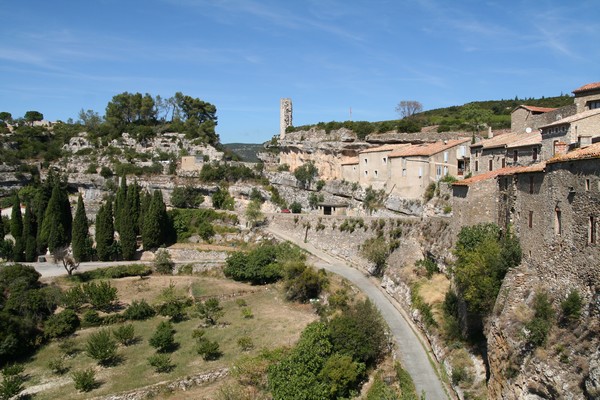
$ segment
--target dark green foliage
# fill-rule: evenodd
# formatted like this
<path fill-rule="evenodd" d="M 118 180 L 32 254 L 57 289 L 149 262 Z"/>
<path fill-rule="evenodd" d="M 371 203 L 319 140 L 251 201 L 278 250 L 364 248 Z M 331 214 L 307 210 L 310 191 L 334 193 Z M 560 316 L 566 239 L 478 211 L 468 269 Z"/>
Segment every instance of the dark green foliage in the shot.
<path fill-rule="evenodd" d="M 257 201 L 261 203 L 261 204 L 264 203 L 265 200 L 261 193 L 261 192 L 258 188 L 254 187 L 253 187 L 250 193 L 249 199 L 252 201 Z"/>
<path fill-rule="evenodd" d="M 525 325 L 529 332 L 528 339 L 529 343 L 535 347 L 546 345 L 545 344 L 555 316 L 554 310 L 546 292 L 542 291 L 539 291 L 535 293 L 533 306 L 534 312 L 534 317 Z"/>
<path fill-rule="evenodd" d="M 99 260 L 106 261 L 113 259 L 114 228 L 112 204 L 108 201 L 101 205 L 96 217 L 95 230 L 96 246 L 96 250 Z"/>
<path fill-rule="evenodd" d="M 117 341 L 121 344 L 125 346 L 129 346 L 131 344 L 135 341 L 135 329 L 133 324 L 125 324 L 113 329 L 113 335 Z"/>
<path fill-rule="evenodd" d="M 493 224 L 480 224 L 469 227 L 463 227 L 460 231 L 454 252 L 457 259 L 452 269 L 452 273 L 460 296 L 464 299 L 470 312 L 476 314 L 487 315 L 492 309 L 504 278 L 508 270 L 519 264 L 521 257 L 521 249 L 517 238 L 509 232 L 502 234 L 497 225 Z"/>
<path fill-rule="evenodd" d="M 129 208 L 122 210 L 121 221 L 121 227 L 119 233 L 120 243 L 122 256 L 124 260 L 131 260 L 135 259 L 137 247 L 137 241 L 136 226 L 133 214 L 129 212 Z"/>
<path fill-rule="evenodd" d="M 59 356 L 59 357 L 52 359 L 48 362 L 48 368 L 56 375 L 64 375 L 69 369 L 70 368 L 66 365 L 65 360 L 62 356 Z"/>
<path fill-rule="evenodd" d="M 238 224 L 237 215 L 224 212 L 218 212 L 212 209 L 173 209 L 168 212 L 170 220 L 172 221 L 177 237 L 177 241 L 181 241 L 188 238 L 196 233 L 205 240 L 209 240 L 214 236 L 215 232 L 212 222 L 219 220 L 223 223 L 230 225 Z"/>
<path fill-rule="evenodd" d="M 209 325 L 215 325 L 217 322 L 224 314 L 223 308 L 217 298 L 210 298 L 203 302 L 199 302 L 196 307 L 200 318 L 204 319 L 205 323 Z"/>
<path fill-rule="evenodd" d="M 74 280 L 84 282 L 96 279 L 115 279 L 134 276 L 146 276 L 152 274 L 152 267 L 144 264 L 127 264 L 123 265 L 119 265 L 82 272 L 70 278 Z"/>
<path fill-rule="evenodd" d="M 234 210 L 234 201 L 233 197 L 229 193 L 227 186 L 220 186 L 217 191 L 213 193 L 211 197 L 213 206 L 215 209 L 230 210 Z"/>
<path fill-rule="evenodd" d="M 222 181 L 233 183 L 241 180 L 244 181 L 257 179 L 257 176 L 252 169 L 249 168 L 244 165 L 233 163 L 221 163 L 214 162 L 210 163 L 204 163 L 204 164 L 200 172 L 200 179 L 204 182 L 224 182 Z"/>
<path fill-rule="evenodd" d="M 38 245 L 47 246 L 49 251 L 52 252 L 58 248 L 65 247 L 71 242 L 72 222 L 72 216 L 71 209 L 66 188 L 57 180 L 53 185 L 51 194 L 45 210 L 42 224 L 40 234 L 38 238 Z"/>
<path fill-rule="evenodd" d="M 20 199 L 16 191 L 13 199 L 13 203 L 11 215 L 10 226 L 10 232 L 15 240 L 15 244 L 13 250 L 13 257 L 14 261 L 20 262 L 24 261 L 24 256 L 25 244 L 23 241 L 23 223 L 21 210 L 20 203 Z"/>
<path fill-rule="evenodd" d="M 142 231 L 141 229 L 143 245 L 145 250 L 154 249 L 169 243 L 169 233 L 172 229 L 172 223 L 168 217 L 161 190 L 157 190 L 153 192 L 152 197 L 147 210 L 144 211 L 143 216 Z"/>
<path fill-rule="evenodd" d="M 161 321 L 157 327 L 153 335 L 149 340 L 149 344 L 160 352 L 164 353 L 173 351 L 175 349 L 176 345 L 174 338 L 175 331 L 170 321 Z"/>
<path fill-rule="evenodd" d="M 177 186 L 173 191 L 171 195 L 171 203 L 173 207 L 180 208 L 196 208 L 204 202 L 204 198 L 198 189 L 191 186 L 187 186 L 183 187 Z"/>
<path fill-rule="evenodd" d="M 73 257 L 78 262 L 90 261 L 92 254 L 92 242 L 89 233 L 88 221 L 82 196 L 83 195 L 79 194 L 76 211 L 73 223 L 72 236 L 72 243 Z"/>
<path fill-rule="evenodd" d="M 402 395 L 401 400 L 418 400 L 419 398 L 417 395 L 416 388 L 412 379 L 410 375 L 400 364 L 396 364 L 395 367 L 396 372 L 396 376 Z"/>
<path fill-rule="evenodd" d="M 81 323 L 83 327 L 92 327 L 99 326 L 103 324 L 103 319 L 96 310 L 91 310 L 91 309 L 84 312 Z"/>
<path fill-rule="evenodd" d="M 148 364 L 154 368 L 155 372 L 162 373 L 167 373 L 173 370 L 175 366 L 172 362 L 171 357 L 167 354 L 154 354 L 148 358 Z"/>
<path fill-rule="evenodd" d="M 143 299 L 139 301 L 134 300 L 127 308 L 123 314 L 126 319 L 131 320 L 145 320 L 150 318 L 155 315 L 155 310 Z"/>
<path fill-rule="evenodd" d="M 115 230 L 121 233 L 122 224 L 121 223 L 123 219 L 125 213 L 129 213 L 127 205 L 127 193 L 128 189 L 126 180 L 126 176 L 122 175 L 120 179 L 120 184 L 117 190 L 114 203 L 114 226 Z"/>
<path fill-rule="evenodd" d="M 294 175 L 297 180 L 303 188 L 308 188 L 317 176 L 318 174 L 318 170 L 312 161 L 308 161 L 310 162 L 305 163 L 294 171 Z"/>
<path fill-rule="evenodd" d="M 7 362 L 14 360 L 19 356 L 26 354 L 41 343 L 42 332 L 39 328 L 48 316 L 52 315 L 59 301 L 59 290 L 55 288 L 42 286 L 38 280 L 40 275 L 33 267 L 17 264 L 8 264 L 0 267 L 0 327 L 0 361 Z"/>
<path fill-rule="evenodd" d="M 302 207 L 300 203 L 296 201 L 295 201 L 290 204 L 290 209 L 294 214 L 298 214 L 302 212 Z"/>
<path fill-rule="evenodd" d="M 164 249 L 160 249 L 155 253 L 154 268 L 161 274 L 169 275 L 173 273 L 174 263 L 171 259 L 171 257 L 168 251 Z"/>
<path fill-rule="evenodd" d="M 439 269 L 436 262 L 432 259 L 428 257 L 424 258 L 415 262 L 415 266 L 419 268 L 423 268 L 425 269 L 427 278 L 430 279 L 433 275 L 434 273 L 438 273 Z"/>
<path fill-rule="evenodd" d="M 561 302 L 561 307 L 562 317 L 566 322 L 571 323 L 575 322 L 580 319 L 582 311 L 583 302 L 578 290 L 573 289 L 569 294 L 565 300 Z"/>
<path fill-rule="evenodd" d="M 335 352 L 351 356 L 355 360 L 365 363 L 368 366 L 373 364 L 383 353 L 387 344 L 386 333 L 387 328 L 378 310 L 369 300 L 357 303 L 351 308 L 334 317 L 329 324 L 331 332 L 331 339 L 333 346 Z"/>
<path fill-rule="evenodd" d="M 14 364 L 9 366 L 4 367 L 2 371 L 2 382 L 0 382 L 0 400 L 8 400 L 19 394 L 23 389 L 23 384 L 25 381 L 25 377 L 21 374 L 24 370 L 23 366 L 18 364 Z"/>
<path fill-rule="evenodd" d="M 208 361 L 215 360 L 221 357 L 222 353 L 219 345 L 217 341 L 211 341 L 206 338 L 202 336 L 202 337 L 197 338 L 197 342 L 196 349 L 198 353 L 204 359 L 202 360 Z"/>
<path fill-rule="evenodd" d="M 438 325 L 433 316 L 433 312 L 431 306 L 427 303 L 424 300 L 419 293 L 419 284 L 414 284 L 411 289 L 411 300 L 412 306 L 420 312 L 424 323 L 426 327 L 437 327 Z"/>
<path fill-rule="evenodd" d="M 105 166 L 102 166 L 100 172 L 100 174 L 103 178 L 108 179 L 112 177 L 113 176 L 113 172 L 112 171 L 109 167 Z"/>
<path fill-rule="evenodd" d="M 128 186 L 127 193 L 127 204 L 128 216 L 131 220 L 136 237 L 140 233 L 139 225 L 139 221 L 141 209 L 140 200 L 140 187 L 136 180 L 134 183 Z"/>
<path fill-rule="evenodd" d="M 361 255 L 374 265 L 373 275 L 378 276 L 382 275 L 387 264 L 387 260 L 392 250 L 390 244 L 382 235 L 365 240 L 360 249 Z"/>
<path fill-rule="evenodd" d="M 112 337 L 108 329 L 103 329 L 90 335 L 86 343 L 86 354 L 95 360 L 101 365 L 108 366 L 115 362 L 117 355 L 117 343 Z"/>
<path fill-rule="evenodd" d="M 82 289 L 88 303 L 90 303 L 95 310 L 103 311 L 107 312 L 110 311 L 114 308 L 114 302 L 118 300 L 116 288 L 111 286 L 110 282 L 104 281 L 100 281 L 99 283 L 91 282 L 83 285 Z"/>
<path fill-rule="evenodd" d="M 96 388 L 98 384 L 95 379 L 95 371 L 91 368 L 80 371 L 74 371 L 71 375 L 75 385 L 75 389 L 81 392 L 88 392 Z"/>
<path fill-rule="evenodd" d="M 307 265 L 301 261 L 296 262 L 289 262 L 285 267 L 285 279 L 284 286 L 285 298 L 289 301 L 296 301 L 305 303 L 312 299 L 318 298 L 321 292 L 328 284 L 328 279 L 324 270 L 317 271 L 312 267 Z"/>
<path fill-rule="evenodd" d="M 318 206 L 318 204 L 323 202 L 324 200 L 324 195 L 322 194 L 310 193 L 308 199 L 309 205 L 312 209 L 316 209 Z"/>
<path fill-rule="evenodd" d="M 44 327 L 44 332 L 47 337 L 52 338 L 56 338 L 68 336 L 75 332 L 80 325 L 80 321 L 76 313 L 70 309 L 65 309 L 59 313 L 51 316 L 46 320 Z"/>
<path fill-rule="evenodd" d="M 63 292 L 61 298 L 61 303 L 65 308 L 70 309 L 77 311 L 86 303 L 86 296 L 83 291 L 80 285 L 69 288 Z"/>
<path fill-rule="evenodd" d="M 224 271 L 226 277 L 236 280 L 249 282 L 253 284 L 264 284 L 276 281 L 282 278 L 283 274 L 283 265 L 286 260 L 303 259 L 303 256 L 288 243 L 279 244 L 275 245 L 266 243 L 256 248 L 248 253 L 238 252 L 234 252 L 228 257 Z"/>
<path fill-rule="evenodd" d="M 23 221 L 23 234 L 22 239 L 24 243 L 24 250 L 25 252 L 24 257 L 25 261 L 30 262 L 37 261 L 37 238 L 36 240 L 37 230 L 36 218 L 31 206 L 31 202 L 27 202 L 26 211 Z"/>
<path fill-rule="evenodd" d="M 449 290 L 446 294 L 443 304 L 444 326 L 444 333 L 448 340 L 463 340 L 463 335 L 459 321 L 459 299 L 454 290 Z"/>
<path fill-rule="evenodd" d="M 352 357 L 335 353 L 328 358 L 319 374 L 319 379 L 324 382 L 329 389 L 329 398 L 336 399 L 350 397 L 351 389 L 356 387 L 363 377 L 365 370 L 365 365 L 359 362 L 353 361 Z"/>

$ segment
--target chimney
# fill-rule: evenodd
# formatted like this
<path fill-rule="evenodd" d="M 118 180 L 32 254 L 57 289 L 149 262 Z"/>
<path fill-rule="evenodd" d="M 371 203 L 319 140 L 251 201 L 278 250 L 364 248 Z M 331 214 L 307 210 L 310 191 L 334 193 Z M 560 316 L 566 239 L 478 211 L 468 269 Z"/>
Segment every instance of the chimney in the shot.
<path fill-rule="evenodd" d="M 555 142 L 554 145 L 554 153 L 555 155 L 562 154 L 566 154 L 568 150 L 568 146 L 567 143 L 563 142 Z"/>
<path fill-rule="evenodd" d="M 491 126 L 488 126 L 488 137 L 489 139 L 493 138 L 493 132 Z"/>

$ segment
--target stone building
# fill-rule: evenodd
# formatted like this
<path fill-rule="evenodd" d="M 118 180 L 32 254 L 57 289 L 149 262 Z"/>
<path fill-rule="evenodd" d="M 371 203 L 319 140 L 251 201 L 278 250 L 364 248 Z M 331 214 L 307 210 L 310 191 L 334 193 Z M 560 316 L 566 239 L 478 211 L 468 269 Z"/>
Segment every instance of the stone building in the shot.
<path fill-rule="evenodd" d="M 390 171 L 387 187 L 393 192 L 404 198 L 416 199 L 422 197 L 427 187 L 430 183 L 438 181 L 445 176 L 449 175 L 460 179 L 464 175 L 469 138 L 406 146 L 389 153 Z"/>
<path fill-rule="evenodd" d="M 563 153 L 565 149 L 568 150 L 589 145 L 600 137 L 600 108 L 586 110 L 566 118 L 561 119 L 550 124 L 541 127 L 542 143 L 542 159 L 548 159 L 559 153 Z"/>
<path fill-rule="evenodd" d="M 353 157 L 347 159 L 340 164 L 341 168 L 341 176 L 343 180 L 350 182 L 359 182 L 359 157 Z"/>
<path fill-rule="evenodd" d="M 595 82 L 584 85 L 574 90 L 573 93 L 576 96 L 574 101 L 578 112 L 582 112 L 588 110 L 596 109 L 600 108 L 600 82 Z"/>
<path fill-rule="evenodd" d="M 391 172 L 391 166 L 389 156 L 393 151 L 411 146 L 408 144 L 401 144 L 397 145 L 385 145 L 371 148 L 360 151 L 358 156 L 359 176 L 358 182 L 365 187 L 371 186 L 377 190 L 384 188 L 390 180 Z"/>
<path fill-rule="evenodd" d="M 562 118 L 565 113 L 564 111 L 559 111 L 555 108 L 540 107 L 524 105 L 520 105 L 513 110 L 511 114 L 511 132 L 520 133 L 531 132 L 537 130 L 541 126 L 555 121 L 557 117 Z M 570 115 L 575 113 L 575 106 L 573 106 L 571 111 Z"/>
<path fill-rule="evenodd" d="M 515 166 L 524 166 L 537 162 L 541 159 L 539 156 L 541 149 L 541 137 L 538 131 L 526 133 L 506 133 L 482 140 L 470 146 L 470 170 L 473 175 L 478 175 L 487 172 L 504 168 L 510 165 Z"/>

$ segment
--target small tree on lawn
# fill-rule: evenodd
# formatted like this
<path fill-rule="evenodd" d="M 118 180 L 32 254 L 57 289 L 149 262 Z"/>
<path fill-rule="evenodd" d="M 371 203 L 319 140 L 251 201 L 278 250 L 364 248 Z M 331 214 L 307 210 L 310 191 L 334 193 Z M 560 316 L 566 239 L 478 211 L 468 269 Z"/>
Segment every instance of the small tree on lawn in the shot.
<path fill-rule="evenodd" d="M 152 347 L 156 348 L 158 352 L 162 352 L 163 353 L 173 351 L 176 345 L 174 339 L 174 335 L 175 331 L 170 321 L 162 321 L 158 326 L 152 337 L 150 338 L 149 343 Z"/>
<path fill-rule="evenodd" d="M 198 303 L 197 308 L 200 317 L 204 319 L 207 324 L 211 325 L 215 325 L 219 319 L 224 315 L 223 308 L 220 304 L 219 300 L 215 298 L 211 298 L 203 302 Z"/>
<path fill-rule="evenodd" d="M 104 329 L 92 334 L 91 334 L 86 343 L 86 354 L 97 361 L 100 365 L 107 366 L 113 363 L 117 356 L 117 343 L 112 337 L 109 330 Z"/>
<path fill-rule="evenodd" d="M 174 264 L 169 253 L 166 249 L 160 249 L 156 252 L 155 257 L 154 266 L 157 272 L 164 274 L 172 274 L 174 268 Z"/>

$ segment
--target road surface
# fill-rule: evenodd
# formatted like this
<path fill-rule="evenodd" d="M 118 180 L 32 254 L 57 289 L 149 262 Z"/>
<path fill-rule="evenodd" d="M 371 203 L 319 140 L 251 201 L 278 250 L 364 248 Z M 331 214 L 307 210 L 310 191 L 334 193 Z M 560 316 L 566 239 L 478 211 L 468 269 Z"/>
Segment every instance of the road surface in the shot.
<path fill-rule="evenodd" d="M 399 356 L 403 366 L 412 377 L 419 395 L 424 392 L 427 400 L 445 400 L 449 398 L 446 391 L 429 359 L 428 352 L 399 309 L 399 305 L 395 306 L 389 296 L 384 293 L 376 282 L 370 279 L 362 272 L 345 264 L 341 261 L 318 249 L 309 243 L 301 243 L 275 227 L 271 226 L 266 228 L 276 236 L 294 243 L 322 260 L 314 264 L 318 268 L 323 268 L 347 279 L 364 292 L 377 307 L 388 325 L 396 341 Z"/>

